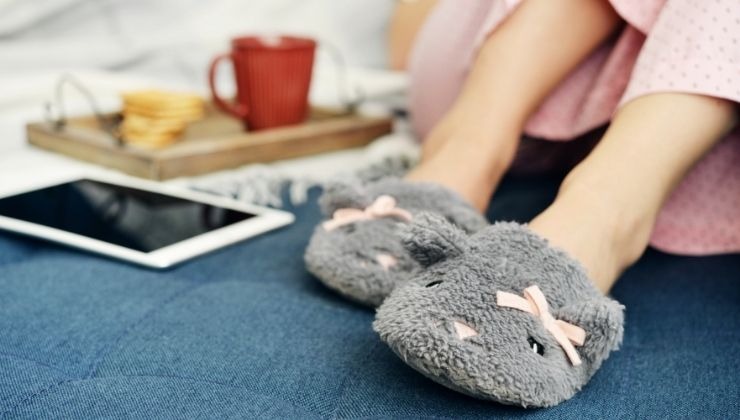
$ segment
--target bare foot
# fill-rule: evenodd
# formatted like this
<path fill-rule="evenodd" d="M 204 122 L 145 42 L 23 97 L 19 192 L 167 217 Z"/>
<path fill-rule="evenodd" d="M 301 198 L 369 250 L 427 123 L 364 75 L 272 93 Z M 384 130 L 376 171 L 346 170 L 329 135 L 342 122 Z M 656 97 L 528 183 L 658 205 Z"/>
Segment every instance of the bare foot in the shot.
<path fill-rule="evenodd" d="M 632 101 L 619 110 L 598 146 L 566 178 L 554 203 L 530 224 L 531 228 L 570 254 L 582 263 L 599 289 L 606 293 L 622 271 L 637 260 L 646 248 L 658 214 L 673 190 L 694 164 L 737 123 L 736 108 L 732 102 L 704 96 L 675 93 L 645 95 Z"/>
<path fill-rule="evenodd" d="M 426 139 L 421 163 L 405 177 L 411 181 L 419 181 L 434 182 L 449 188 L 458 193 L 482 213 L 488 207 L 491 197 L 501 178 L 512 162 L 520 135 L 520 129 L 513 123 L 510 128 L 502 125 L 493 125 L 491 120 L 482 124 L 480 116 L 463 111 L 455 110 L 446 116 Z"/>
<path fill-rule="evenodd" d="M 652 215 L 626 203 L 617 201 L 605 186 L 589 185 L 579 181 L 571 183 L 565 181 L 554 203 L 532 221 L 528 226 L 534 231 L 547 239 L 554 246 L 563 250 L 582 264 L 598 289 L 606 294 L 618 277 L 625 269 L 637 261 L 647 247 L 654 220 Z"/>

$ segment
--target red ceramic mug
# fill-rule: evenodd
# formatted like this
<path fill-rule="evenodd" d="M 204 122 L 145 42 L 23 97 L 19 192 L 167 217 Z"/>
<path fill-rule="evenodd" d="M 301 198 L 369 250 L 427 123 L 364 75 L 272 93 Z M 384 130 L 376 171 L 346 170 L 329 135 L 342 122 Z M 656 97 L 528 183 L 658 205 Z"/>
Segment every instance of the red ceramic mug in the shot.
<path fill-rule="evenodd" d="M 216 56 L 211 63 L 209 73 L 209 83 L 215 105 L 222 110 L 242 120 L 249 130 L 254 130 L 301 123 L 306 119 L 308 112 L 308 95 L 312 73 L 316 42 L 307 38 L 284 36 L 265 37 L 255 36 L 248 36 L 232 39 L 232 52 Z M 237 90 L 236 103 L 230 103 L 219 97 L 215 84 L 216 69 L 220 62 L 229 58 L 233 64 Z"/>

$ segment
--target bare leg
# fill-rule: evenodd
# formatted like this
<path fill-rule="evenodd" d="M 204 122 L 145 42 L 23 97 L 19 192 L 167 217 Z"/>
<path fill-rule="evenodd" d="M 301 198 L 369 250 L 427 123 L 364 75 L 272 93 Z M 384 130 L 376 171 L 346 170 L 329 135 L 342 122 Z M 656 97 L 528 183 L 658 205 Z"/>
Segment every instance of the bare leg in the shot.
<path fill-rule="evenodd" d="M 530 227 L 582 263 L 599 289 L 606 293 L 623 270 L 636 261 L 646 248 L 654 224 L 660 209 L 672 191 L 687 172 L 736 122 L 733 104 L 729 101 L 697 95 L 675 93 L 651 94 L 635 99 L 620 109 L 606 134 L 592 153 L 567 176 L 554 203 L 530 223 Z"/>
<path fill-rule="evenodd" d="M 424 22 L 427 16 L 436 5 L 437 0 L 426 0 L 417 2 L 398 2 L 395 7 L 391 20 L 388 33 L 388 49 L 389 53 L 388 57 L 389 65 L 392 69 L 399 70 L 406 69 L 408 58 L 417 34 Z"/>
<path fill-rule="evenodd" d="M 421 164 L 407 176 L 409 180 L 437 182 L 458 192 L 480 210 L 484 210 L 501 177 L 512 161 L 525 122 L 549 93 L 570 71 L 615 30 L 621 21 L 607 1 L 581 0 L 527 0 L 491 35 L 482 47 L 460 95 L 451 109 L 426 140 Z M 554 38 L 558 38 L 558 48 L 551 47 Z"/>

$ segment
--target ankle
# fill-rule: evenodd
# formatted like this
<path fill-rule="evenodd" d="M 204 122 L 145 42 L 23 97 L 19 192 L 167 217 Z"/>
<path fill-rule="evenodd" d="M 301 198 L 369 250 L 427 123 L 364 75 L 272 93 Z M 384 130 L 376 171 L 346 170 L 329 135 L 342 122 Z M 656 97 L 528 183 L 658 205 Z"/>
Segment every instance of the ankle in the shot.
<path fill-rule="evenodd" d="M 597 180 L 580 173 L 577 168 L 566 177 L 560 188 L 556 202 L 572 202 L 585 209 L 589 209 L 599 219 L 592 222 L 598 226 L 600 233 L 609 240 L 611 248 L 615 250 L 615 260 L 617 272 L 620 273 L 639 259 L 647 247 L 660 206 L 655 205 L 649 200 L 635 200 L 621 194 L 618 186 L 612 184 L 611 180 Z"/>
<path fill-rule="evenodd" d="M 573 204 L 568 206 L 574 209 L 579 207 L 580 221 L 588 224 L 588 228 L 593 230 L 594 234 L 601 237 L 606 247 L 613 254 L 614 271 L 619 274 L 639 259 L 647 247 L 653 224 L 653 218 L 612 198 L 608 192 L 601 193 L 590 191 L 583 193 L 578 187 L 558 195 L 561 203 L 567 200 L 572 200 Z M 588 211 L 591 215 L 583 215 Z M 574 197 L 581 192 L 580 197 Z"/>
<path fill-rule="evenodd" d="M 530 223 L 530 228 L 547 239 L 554 246 L 563 250 L 582 264 L 598 289 L 606 293 L 623 271 L 639 259 L 647 246 L 655 218 L 652 209 L 639 202 L 631 202 L 617 193 L 619 189 L 605 184 L 587 181 L 585 177 L 578 177 L 579 171 L 574 171 L 575 176 L 569 176 L 562 186 L 554 203 Z"/>
<path fill-rule="evenodd" d="M 458 193 L 477 209 L 483 212 L 488 206 L 490 197 L 513 160 L 518 141 L 518 133 L 508 134 L 504 131 L 472 130 L 467 126 L 452 133 L 449 141 L 444 142 L 434 154 L 423 159 L 421 163 L 406 176 L 407 180 L 434 182 L 444 186 Z"/>
<path fill-rule="evenodd" d="M 506 151 L 487 151 L 471 148 L 464 141 L 459 144 L 450 145 L 431 158 L 423 162 L 408 174 L 406 178 L 412 181 L 426 181 L 438 183 L 456 192 L 464 198 L 479 211 L 484 211 L 488 206 L 491 197 L 511 162 Z M 487 155 L 484 160 L 480 157 Z"/>

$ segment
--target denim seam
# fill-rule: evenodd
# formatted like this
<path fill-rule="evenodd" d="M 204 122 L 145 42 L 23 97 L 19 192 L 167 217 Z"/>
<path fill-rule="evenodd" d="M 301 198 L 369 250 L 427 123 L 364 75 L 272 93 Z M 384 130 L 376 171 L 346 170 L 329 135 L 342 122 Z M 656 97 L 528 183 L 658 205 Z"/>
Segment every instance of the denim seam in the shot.
<path fill-rule="evenodd" d="M 132 331 L 153 317 L 157 313 L 176 300 L 205 285 L 212 285 L 223 281 L 207 282 L 197 283 L 174 294 L 157 305 L 155 305 L 140 318 L 134 321 L 127 327 L 120 334 L 110 345 L 100 349 L 91 363 L 89 371 L 82 379 L 90 379 L 96 374 L 100 365 L 107 356 L 112 353 L 118 344 Z"/>
<path fill-rule="evenodd" d="M 203 282 L 184 289 L 172 295 L 163 301 L 159 305 L 155 305 L 140 318 L 132 323 L 108 346 L 100 350 L 91 364 L 89 372 L 83 378 L 65 379 L 32 394 L 11 407 L 10 409 L 0 414 L 4 415 L 12 412 L 19 408 L 22 404 L 26 403 L 48 391 L 63 384 L 82 380 L 91 379 L 102 361 L 130 331 L 137 327 L 147 320 L 157 312 L 178 298 L 204 285 L 217 283 L 219 282 Z"/>
<path fill-rule="evenodd" d="M 47 387 L 41 389 L 24 398 L 7 410 L 1 413 L 0 416 L 5 416 L 17 410 L 24 404 L 54 389 L 66 384 L 80 383 L 92 380 L 105 379 L 128 378 L 150 378 L 173 379 L 203 383 L 222 386 L 237 390 L 252 391 L 258 391 L 247 387 L 216 381 L 201 378 L 173 375 L 149 374 L 137 374 L 135 375 L 119 375 L 103 377 L 85 378 L 75 378 L 59 381 Z M 298 409 L 305 409 L 305 407 L 286 400 L 285 402 Z"/>
<path fill-rule="evenodd" d="M 376 416 L 371 416 L 353 417 L 341 420 L 372 420 L 392 418 L 396 418 L 413 419 L 415 418 L 429 420 L 429 419 L 444 420 L 455 420 L 459 419 L 458 417 L 442 416 L 426 415 L 420 416 L 422 415 L 417 415 L 414 417 L 404 417 L 396 416 L 396 417 L 385 415 L 374 415 Z"/>
<path fill-rule="evenodd" d="M 42 395 L 47 392 L 62 385 L 66 383 L 70 383 L 78 381 L 77 379 L 64 379 L 66 380 L 59 381 L 45 388 L 43 388 L 22 399 L 17 403 L 4 412 L 0 413 L 0 415 L 4 416 L 11 413 L 21 407 L 25 403 L 29 402 L 37 397 Z"/>
<path fill-rule="evenodd" d="M 8 353 L 0 350 L 0 357 L 4 357 L 12 359 L 27 361 L 50 369 L 54 371 L 62 374 L 68 379 L 72 379 L 70 374 L 62 369 L 52 365 L 33 359 L 25 357 L 16 354 Z"/>
<path fill-rule="evenodd" d="M 344 400 L 346 394 L 349 388 L 354 381 L 354 376 L 351 372 L 345 376 L 342 382 L 342 387 L 341 394 L 337 397 L 337 402 L 329 418 L 335 420 L 339 420 L 337 413 Z M 367 361 L 371 358 L 379 344 L 379 341 L 375 341 L 369 349 L 367 354 L 363 357 L 361 365 L 365 366 Z"/>
<path fill-rule="evenodd" d="M 203 383 L 222 386 L 237 390 L 252 391 L 264 395 L 270 395 L 260 390 L 238 385 L 230 384 L 230 383 L 192 377 L 176 375 L 148 374 L 135 374 L 133 375 L 119 375 L 111 377 L 113 378 L 150 378 L 173 379 Z M 306 407 L 287 400 L 282 400 L 292 406 L 299 409 L 305 409 Z M 92 379 L 103 379 L 108 377 L 97 377 Z"/>

